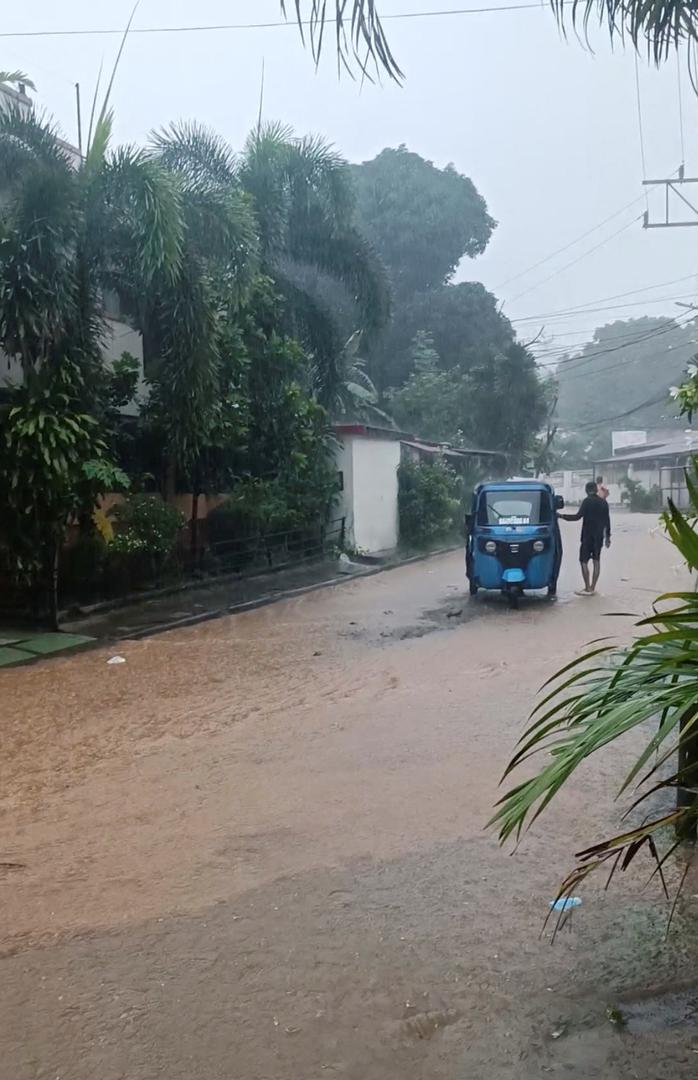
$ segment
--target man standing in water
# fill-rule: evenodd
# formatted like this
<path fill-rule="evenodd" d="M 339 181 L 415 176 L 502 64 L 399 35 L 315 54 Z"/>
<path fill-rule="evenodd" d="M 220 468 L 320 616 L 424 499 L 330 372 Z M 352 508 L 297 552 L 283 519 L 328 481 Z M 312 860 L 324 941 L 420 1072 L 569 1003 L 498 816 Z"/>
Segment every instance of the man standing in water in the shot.
<path fill-rule="evenodd" d="M 586 484 L 586 496 L 576 514 L 562 514 L 558 516 L 567 521 L 582 520 L 580 555 L 581 570 L 585 588 L 579 595 L 589 596 L 594 594 L 599 578 L 602 546 L 610 547 L 611 539 L 611 529 L 608 502 L 598 494 L 596 482 L 591 481 Z M 590 561 L 594 564 L 591 577 L 589 567 Z"/>

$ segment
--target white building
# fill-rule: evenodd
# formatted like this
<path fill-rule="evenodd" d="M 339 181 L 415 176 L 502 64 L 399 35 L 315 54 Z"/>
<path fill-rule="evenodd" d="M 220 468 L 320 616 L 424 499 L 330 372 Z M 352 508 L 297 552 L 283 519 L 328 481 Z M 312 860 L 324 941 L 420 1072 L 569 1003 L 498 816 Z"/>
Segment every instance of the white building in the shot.
<path fill-rule="evenodd" d="M 459 449 L 422 439 L 388 428 L 381 428 L 358 422 L 337 424 L 334 428 L 336 438 L 335 461 L 339 476 L 340 495 L 336 515 L 343 518 L 346 543 L 360 554 L 377 555 L 393 551 L 399 544 L 398 470 L 402 460 L 429 461 L 444 459 L 463 477 L 476 471 L 479 480 L 488 475 L 505 475 L 505 456 L 497 452 L 473 449 Z"/>
<path fill-rule="evenodd" d="M 336 425 L 335 430 L 337 441 L 335 458 L 339 476 L 340 493 L 337 514 L 345 520 L 345 535 L 347 544 L 359 553 L 376 554 L 393 550 L 397 547 L 399 539 L 398 508 L 398 470 L 401 459 L 401 433 L 357 423 Z"/>

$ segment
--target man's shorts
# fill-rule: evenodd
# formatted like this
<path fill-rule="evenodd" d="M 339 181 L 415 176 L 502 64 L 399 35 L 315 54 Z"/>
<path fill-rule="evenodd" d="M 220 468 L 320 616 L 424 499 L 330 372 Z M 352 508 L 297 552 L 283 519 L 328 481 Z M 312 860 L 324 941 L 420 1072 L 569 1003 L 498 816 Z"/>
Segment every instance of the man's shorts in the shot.
<path fill-rule="evenodd" d="M 596 561 L 600 561 L 604 539 L 603 534 L 597 535 L 591 535 L 587 536 L 583 535 L 581 540 L 580 551 L 580 563 L 586 563 L 591 560 Z"/>

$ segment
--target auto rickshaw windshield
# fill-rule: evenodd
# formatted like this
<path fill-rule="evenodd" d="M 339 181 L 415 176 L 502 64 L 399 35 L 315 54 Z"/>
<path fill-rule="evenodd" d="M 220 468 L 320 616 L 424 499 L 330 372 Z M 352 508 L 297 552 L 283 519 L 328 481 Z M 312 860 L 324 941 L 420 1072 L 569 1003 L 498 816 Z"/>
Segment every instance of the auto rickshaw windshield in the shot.
<path fill-rule="evenodd" d="M 543 490 L 485 490 L 480 496 L 477 521 L 478 525 L 501 526 L 521 526 L 547 524 L 551 523 L 551 500 Z"/>

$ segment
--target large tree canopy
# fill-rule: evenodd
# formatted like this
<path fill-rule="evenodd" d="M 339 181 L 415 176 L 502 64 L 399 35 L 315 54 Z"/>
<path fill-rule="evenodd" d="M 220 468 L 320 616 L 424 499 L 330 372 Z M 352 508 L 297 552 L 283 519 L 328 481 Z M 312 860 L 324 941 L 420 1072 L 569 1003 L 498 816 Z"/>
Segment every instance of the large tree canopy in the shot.
<path fill-rule="evenodd" d="M 359 219 L 362 229 L 378 250 L 390 272 L 395 293 L 398 300 L 415 293 L 435 288 L 450 280 L 463 256 L 474 257 L 484 251 L 496 224 L 487 212 L 487 205 L 471 180 L 457 172 L 451 164 L 442 169 L 401 145 L 398 149 L 384 149 L 376 158 L 354 167 Z"/>

